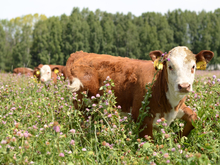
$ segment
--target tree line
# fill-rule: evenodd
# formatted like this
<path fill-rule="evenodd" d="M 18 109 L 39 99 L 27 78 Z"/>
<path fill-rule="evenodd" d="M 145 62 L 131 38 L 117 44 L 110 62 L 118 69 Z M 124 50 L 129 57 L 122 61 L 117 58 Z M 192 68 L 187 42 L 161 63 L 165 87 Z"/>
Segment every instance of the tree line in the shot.
<path fill-rule="evenodd" d="M 144 13 L 140 16 L 136 17 L 131 13 L 125 14 L 119 13 L 113 14 L 96 10 L 95 12 L 91 11 L 87 8 L 83 8 L 80 12 L 79 8 L 74 8 L 69 16 L 64 14 L 58 17 L 53 16 L 48 18 L 44 15 L 28 15 L 9 20 L 0 20 L 0 70 L 11 71 L 16 67 L 34 67 L 41 63 L 44 64 L 56 64 L 65 65 L 66 61 L 71 53 L 81 50 L 85 52 L 89 52 L 101 54 L 107 54 L 132 58 L 143 59 L 149 59 L 149 52 L 155 50 L 160 50 L 164 52 L 169 51 L 172 47 L 184 45 L 188 47 L 195 53 L 205 49 L 214 51 L 215 55 L 211 62 L 213 64 L 220 63 L 220 8 L 212 12 L 202 11 L 198 13 L 191 11 L 183 11 L 179 9 L 165 13 L 164 15 L 160 13 L 150 12 Z"/>

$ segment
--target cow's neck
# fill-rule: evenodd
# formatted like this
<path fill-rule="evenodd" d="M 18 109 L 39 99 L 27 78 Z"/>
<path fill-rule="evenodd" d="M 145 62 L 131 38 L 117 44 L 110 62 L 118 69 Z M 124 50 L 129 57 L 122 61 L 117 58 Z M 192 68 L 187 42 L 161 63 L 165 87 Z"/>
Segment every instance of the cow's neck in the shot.
<path fill-rule="evenodd" d="M 168 91 L 166 93 L 167 100 L 168 100 L 172 108 L 174 108 L 179 104 L 180 100 L 181 100 L 186 96 L 184 95 L 175 94 L 177 93 L 175 92 L 173 86 L 171 86 L 168 82 Z"/>

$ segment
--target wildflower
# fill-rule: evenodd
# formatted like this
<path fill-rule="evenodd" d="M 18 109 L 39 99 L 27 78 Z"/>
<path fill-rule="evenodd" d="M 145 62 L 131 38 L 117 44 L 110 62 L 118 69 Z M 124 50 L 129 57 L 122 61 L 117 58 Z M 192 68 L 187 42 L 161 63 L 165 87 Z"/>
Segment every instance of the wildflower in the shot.
<path fill-rule="evenodd" d="M 29 135 L 27 131 L 23 134 L 26 139 Z"/>
<path fill-rule="evenodd" d="M 164 123 L 161 125 L 166 126 L 167 126 L 167 123 Z"/>
<path fill-rule="evenodd" d="M 169 138 L 171 136 L 169 134 L 165 134 L 165 138 Z"/>
<path fill-rule="evenodd" d="M 45 145 L 49 145 L 49 142 L 48 141 L 44 142 L 47 144 Z"/>
<path fill-rule="evenodd" d="M 104 85 L 107 87 L 111 85 L 108 83 Z"/>
<path fill-rule="evenodd" d="M 75 129 L 71 129 L 70 132 L 74 134 L 75 134 Z"/>
<path fill-rule="evenodd" d="M 170 163 L 170 160 L 167 160 L 166 163 Z"/>
<path fill-rule="evenodd" d="M 195 92 L 194 98 L 197 98 L 197 94 Z"/>
<path fill-rule="evenodd" d="M 95 96 L 92 96 L 91 99 L 95 99 Z"/>
<path fill-rule="evenodd" d="M 73 145 L 75 145 L 75 141 L 73 140 L 71 140 L 70 144 Z"/>
<path fill-rule="evenodd" d="M 174 152 L 175 150 L 175 148 L 172 148 L 171 151 Z"/>
<path fill-rule="evenodd" d="M 179 126 L 182 127 L 185 125 L 182 123 L 180 123 Z"/>
<path fill-rule="evenodd" d="M 64 153 L 60 153 L 59 155 L 60 157 L 64 157 Z"/>
<path fill-rule="evenodd" d="M 168 152 L 167 154 L 166 152 L 164 155 L 164 158 L 168 158 L 169 156 Z"/>
<path fill-rule="evenodd" d="M 181 148 L 181 145 L 178 144 L 177 147 L 180 148 Z"/>
<path fill-rule="evenodd" d="M 220 82 L 220 79 L 217 79 L 217 82 Z"/>
<path fill-rule="evenodd" d="M 157 123 L 159 123 L 163 120 L 159 119 L 158 118 Z"/>
<path fill-rule="evenodd" d="M 110 104 L 106 101 L 105 104 L 108 105 Z"/>
<path fill-rule="evenodd" d="M 111 118 L 112 116 L 112 114 L 109 114 L 108 117 Z"/>
<path fill-rule="evenodd" d="M 96 97 L 100 97 L 100 94 L 96 94 Z"/>
<path fill-rule="evenodd" d="M 153 152 L 153 156 L 157 156 L 157 153 L 155 152 Z"/>
<path fill-rule="evenodd" d="M 156 165 L 156 163 L 152 162 L 150 162 L 150 165 Z"/>
<path fill-rule="evenodd" d="M 212 81 L 213 86 L 215 83 L 215 81 Z"/>
<path fill-rule="evenodd" d="M 106 142 L 104 140 L 102 143 L 103 146 L 106 146 Z"/>
<path fill-rule="evenodd" d="M 97 104 L 92 104 L 93 107 L 97 106 L 95 105 Z"/>
<path fill-rule="evenodd" d="M 161 129 L 161 131 L 164 135 L 165 133 L 164 129 Z"/>
<path fill-rule="evenodd" d="M 213 79 L 216 79 L 216 75 L 213 75 Z"/>
<path fill-rule="evenodd" d="M 7 124 L 5 123 L 7 122 L 2 120 L 2 123 L 5 124 Z"/>
<path fill-rule="evenodd" d="M 2 144 L 6 144 L 8 142 L 6 140 L 2 140 L 1 143 Z"/>
<path fill-rule="evenodd" d="M 52 128 L 57 132 L 60 132 L 60 127 L 57 125 Z"/>
<path fill-rule="evenodd" d="M 63 96 L 62 98 L 61 96 L 61 100 L 64 100 Z"/>
<path fill-rule="evenodd" d="M 52 153 L 48 152 L 46 153 L 49 155 Z"/>
<path fill-rule="evenodd" d="M 106 79 L 107 80 L 109 80 L 110 82 L 111 79 L 108 75 Z"/>
<path fill-rule="evenodd" d="M 112 94 L 112 91 L 110 90 L 109 89 L 108 94 Z"/>
<path fill-rule="evenodd" d="M 82 148 L 82 151 L 86 151 L 86 148 Z"/>

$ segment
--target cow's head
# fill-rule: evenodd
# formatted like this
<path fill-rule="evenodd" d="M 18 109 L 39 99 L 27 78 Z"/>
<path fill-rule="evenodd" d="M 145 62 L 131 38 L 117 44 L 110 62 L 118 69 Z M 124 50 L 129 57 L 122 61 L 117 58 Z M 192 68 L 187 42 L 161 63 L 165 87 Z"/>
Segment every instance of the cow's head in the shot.
<path fill-rule="evenodd" d="M 44 83 L 48 83 L 51 79 L 51 75 L 52 73 L 51 69 L 49 65 L 43 65 L 40 69 L 40 81 Z"/>
<path fill-rule="evenodd" d="M 165 60 L 163 64 L 163 67 L 165 67 L 167 74 L 167 78 L 168 88 L 173 91 L 175 92 L 173 93 L 180 95 L 184 95 L 189 92 L 193 90 L 192 86 L 194 79 L 196 66 L 198 63 L 201 67 L 201 64 L 204 65 L 210 61 L 214 55 L 213 51 L 204 50 L 200 52 L 196 55 L 191 52 L 187 47 L 183 46 L 178 46 L 169 51 L 169 53 L 163 56 L 163 53 L 160 51 L 154 51 L 150 52 L 150 56 L 153 61 L 154 61 L 162 56 L 164 59 L 166 58 L 170 60 Z"/>

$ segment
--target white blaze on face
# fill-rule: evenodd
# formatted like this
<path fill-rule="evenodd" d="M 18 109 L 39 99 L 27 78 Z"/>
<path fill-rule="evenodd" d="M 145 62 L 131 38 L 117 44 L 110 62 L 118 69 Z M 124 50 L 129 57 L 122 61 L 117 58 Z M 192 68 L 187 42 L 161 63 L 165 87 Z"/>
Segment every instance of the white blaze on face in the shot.
<path fill-rule="evenodd" d="M 40 79 L 41 81 L 46 83 L 50 81 L 51 79 L 51 71 L 52 73 L 50 66 L 48 65 L 42 65 L 44 66 L 40 69 L 40 73 L 41 77 Z"/>
<path fill-rule="evenodd" d="M 189 91 L 192 91 L 192 86 L 194 79 L 195 74 L 196 62 L 195 56 L 187 47 L 183 46 L 181 47 L 176 47 L 170 51 L 170 55 L 167 57 L 171 60 L 167 62 L 168 82 L 168 88 L 172 90 L 176 93 L 176 92 L 179 93 L 180 91 L 181 85 L 186 86 L 187 83 L 189 88 L 188 92 Z"/>

